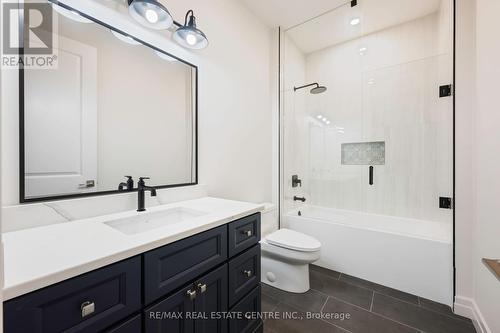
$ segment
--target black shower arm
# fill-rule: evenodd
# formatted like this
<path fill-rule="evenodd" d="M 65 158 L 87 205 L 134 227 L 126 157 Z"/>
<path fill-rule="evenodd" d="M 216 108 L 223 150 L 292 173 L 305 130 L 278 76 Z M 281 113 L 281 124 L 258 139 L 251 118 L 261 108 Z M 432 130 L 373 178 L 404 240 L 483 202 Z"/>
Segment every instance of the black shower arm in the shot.
<path fill-rule="evenodd" d="M 316 86 L 318 89 L 320 86 L 319 87 L 319 83 L 311 83 L 313 84 L 309 84 L 302 86 L 298 87 L 294 87 L 294 91 L 295 91 L 305 88 L 313 86 Z"/>

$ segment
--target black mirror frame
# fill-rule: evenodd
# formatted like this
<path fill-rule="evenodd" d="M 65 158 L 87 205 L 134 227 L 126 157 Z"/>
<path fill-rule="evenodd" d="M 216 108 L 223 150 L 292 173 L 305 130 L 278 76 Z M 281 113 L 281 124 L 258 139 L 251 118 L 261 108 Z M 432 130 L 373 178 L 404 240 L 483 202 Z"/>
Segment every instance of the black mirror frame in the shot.
<path fill-rule="evenodd" d="M 21 64 L 19 67 L 19 199 L 20 203 L 26 203 L 61 200 L 115 194 L 120 194 L 124 193 L 123 191 L 115 190 L 73 194 L 67 194 L 52 196 L 30 198 L 26 198 L 25 187 L 25 101 L 25 87 L 24 83 L 25 81 L 24 68 Z M 194 174 L 195 178 L 194 182 L 168 185 L 154 185 L 155 188 L 160 189 L 191 186 L 198 185 L 198 103 L 198 80 L 199 68 L 195 65 L 150 44 L 136 37 L 122 31 L 110 25 L 56 0 L 48 0 L 48 2 L 74 12 L 91 21 L 111 30 L 130 37 L 144 46 L 173 58 L 182 63 L 186 64 L 195 70 L 194 79 L 195 94 L 194 113 L 194 141 L 193 139 L 194 147 L 193 156 L 195 160 L 194 163 Z M 22 23 L 19 26 L 19 34 L 24 40 L 24 27 Z M 19 48 L 19 57 L 24 56 L 24 47 Z M 20 3 L 19 15 L 22 15 L 21 11 L 24 10 L 23 5 Z M 132 191 L 137 191 L 137 188 Z"/>

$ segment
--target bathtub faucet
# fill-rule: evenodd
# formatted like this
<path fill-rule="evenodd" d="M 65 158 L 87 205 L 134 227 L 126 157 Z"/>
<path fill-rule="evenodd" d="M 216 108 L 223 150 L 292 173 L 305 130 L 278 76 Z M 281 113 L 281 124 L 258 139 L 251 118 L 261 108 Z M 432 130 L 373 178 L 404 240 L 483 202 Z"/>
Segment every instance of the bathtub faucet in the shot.
<path fill-rule="evenodd" d="M 293 200 L 295 201 L 299 201 L 304 202 L 306 201 L 306 198 L 304 197 L 300 197 L 294 196 Z"/>

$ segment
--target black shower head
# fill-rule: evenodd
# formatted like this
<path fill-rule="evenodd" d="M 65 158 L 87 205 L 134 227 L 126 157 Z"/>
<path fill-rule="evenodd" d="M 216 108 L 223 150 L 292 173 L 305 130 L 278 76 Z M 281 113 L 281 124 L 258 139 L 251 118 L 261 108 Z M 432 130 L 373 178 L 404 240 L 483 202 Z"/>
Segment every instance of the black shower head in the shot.
<path fill-rule="evenodd" d="M 298 87 L 294 87 L 294 91 L 313 86 L 315 87 L 310 90 L 311 95 L 312 94 L 320 94 L 328 90 L 327 89 L 325 86 L 321 86 L 317 83 L 313 83 L 311 84 L 310 84 Z"/>
<path fill-rule="evenodd" d="M 310 93 L 313 94 L 320 94 L 327 91 L 327 88 L 324 86 L 319 86 L 318 84 L 318 86 L 312 89 L 311 89 Z"/>

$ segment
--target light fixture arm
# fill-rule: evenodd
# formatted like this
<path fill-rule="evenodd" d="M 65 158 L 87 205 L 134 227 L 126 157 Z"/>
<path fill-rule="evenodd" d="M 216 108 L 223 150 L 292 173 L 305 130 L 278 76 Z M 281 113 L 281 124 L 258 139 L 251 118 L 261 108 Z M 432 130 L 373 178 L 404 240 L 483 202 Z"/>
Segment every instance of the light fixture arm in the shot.
<path fill-rule="evenodd" d="M 190 13 L 192 18 L 193 16 L 194 18 L 194 12 L 191 8 L 190 10 L 188 10 L 185 16 L 185 18 L 184 25 L 187 26 L 188 24 L 188 20 Z"/>

